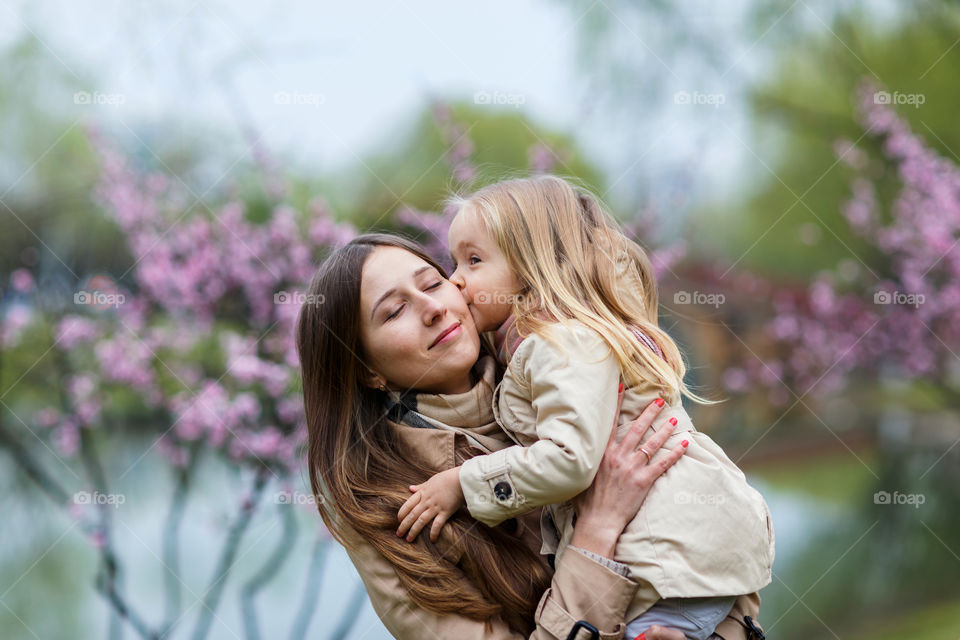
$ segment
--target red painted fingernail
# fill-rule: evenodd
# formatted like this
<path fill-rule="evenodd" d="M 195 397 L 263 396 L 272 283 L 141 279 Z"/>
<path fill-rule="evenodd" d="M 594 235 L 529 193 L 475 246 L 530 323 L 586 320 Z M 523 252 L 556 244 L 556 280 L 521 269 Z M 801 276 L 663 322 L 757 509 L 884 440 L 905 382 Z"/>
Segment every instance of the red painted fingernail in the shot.
<path fill-rule="evenodd" d="M 621 382 L 618 387 L 618 393 L 622 392 L 624 389 L 624 384 Z"/>
<path fill-rule="evenodd" d="M 671 417 L 669 420 L 670 424 L 674 426 L 676 426 L 678 421 L 677 420 L 675 417 Z"/>
<path fill-rule="evenodd" d="M 689 441 L 687 440 L 683 440 L 681 443 L 681 444 L 684 448 L 688 447 L 689 443 Z"/>
<path fill-rule="evenodd" d="M 646 640 L 645 632 L 644 632 L 634 638 L 634 640 Z"/>
<path fill-rule="evenodd" d="M 664 404 L 664 400 L 661 398 L 657 398 L 654 402 L 658 407 L 662 407 Z"/>

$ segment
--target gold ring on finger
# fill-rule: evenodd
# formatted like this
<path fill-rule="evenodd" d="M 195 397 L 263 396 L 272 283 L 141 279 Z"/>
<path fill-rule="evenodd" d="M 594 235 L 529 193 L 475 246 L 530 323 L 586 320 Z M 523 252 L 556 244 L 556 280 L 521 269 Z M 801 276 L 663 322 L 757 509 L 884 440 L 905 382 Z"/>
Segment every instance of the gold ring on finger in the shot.
<path fill-rule="evenodd" d="M 646 456 L 647 460 L 646 464 L 649 464 L 651 460 L 651 456 L 649 452 L 643 447 L 639 447 L 639 451 L 643 453 Z"/>

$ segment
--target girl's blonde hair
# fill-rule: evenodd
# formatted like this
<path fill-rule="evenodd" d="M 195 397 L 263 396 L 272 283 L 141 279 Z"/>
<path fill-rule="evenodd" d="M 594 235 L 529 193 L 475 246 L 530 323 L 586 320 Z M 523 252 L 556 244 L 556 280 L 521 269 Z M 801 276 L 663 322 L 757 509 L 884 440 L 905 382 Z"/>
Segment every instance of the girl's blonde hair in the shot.
<path fill-rule="evenodd" d="M 534 332 L 550 340 L 549 327 L 574 319 L 593 329 L 608 343 L 618 359 L 626 386 L 652 384 L 673 403 L 682 395 L 705 405 L 713 402 L 694 394 L 684 383 L 686 368 L 681 352 L 671 337 L 658 327 L 658 289 L 647 253 L 624 234 L 618 224 L 592 193 L 552 174 L 534 177 L 507 180 L 484 187 L 467 198 L 453 197 L 450 202 L 461 210 L 471 206 L 506 257 L 509 267 L 525 288 L 512 304 L 517 329 L 522 337 Z M 663 359 L 635 337 L 630 328 L 634 324 L 661 348 Z"/>

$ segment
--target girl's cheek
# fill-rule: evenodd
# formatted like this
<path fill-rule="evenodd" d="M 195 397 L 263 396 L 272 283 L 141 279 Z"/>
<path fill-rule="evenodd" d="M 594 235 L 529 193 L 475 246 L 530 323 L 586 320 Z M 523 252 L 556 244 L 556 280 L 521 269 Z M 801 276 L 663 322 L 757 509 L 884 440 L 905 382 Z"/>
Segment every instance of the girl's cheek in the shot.
<path fill-rule="evenodd" d="M 468 304 L 468 310 L 474 322 L 474 324 L 478 332 L 482 332 L 486 330 L 484 327 L 484 320 L 482 316 L 477 309 L 473 304 Z"/>

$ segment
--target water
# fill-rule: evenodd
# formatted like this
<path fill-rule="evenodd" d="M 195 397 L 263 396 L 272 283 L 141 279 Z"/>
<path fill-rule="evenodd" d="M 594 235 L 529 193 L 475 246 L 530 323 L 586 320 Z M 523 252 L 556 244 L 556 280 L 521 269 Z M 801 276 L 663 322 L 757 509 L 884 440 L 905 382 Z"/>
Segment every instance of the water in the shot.
<path fill-rule="evenodd" d="M 4 604 L 10 609 L 0 609 L 6 638 L 17 640 L 38 637 L 46 639 L 107 636 L 108 607 L 93 587 L 98 556 L 76 521 L 31 487 L 24 489 L 11 464 L 3 470 L 4 496 L 2 506 L 7 522 L 0 560 Z M 114 510 L 116 548 L 123 567 L 123 590 L 136 610 L 153 625 L 164 617 L 164 575 L 162 533 L 172 487 L 170 469 L 147 438 L 126 438 L 112 443 L 106 457 L 108 477 L 115 478 L 111 491 L 124 499 Z M 321 521 L 311 505 L 276 505 L 275 496 L 284 488 L 273 480 L 264 493 L 264 499 L 243 538 L 208 637 L 215 640 L 245 638 L 239 599 L 240 586 L 262 567 L 281 538 L 282 524 L 276 509 L 294 509 L 299 533 L 279 574 L 260 594 L 255 602 L 261 629 L 270 637 L 286 637 L 303 597 L 309 563 Z M 224 536 L 250 481 L 249 474 L 237 472 L 208 454 L 198 471 L 181 527 L 181 563 L 178 574 L 182 584 L 184 614 L 175 637 L 189 637 L 201 607 L 199 603 L 211 579 Z M 841 507 L 810 499 L 799 493 L 774 490 L 757 478 L 749 479 L 767 498 L 777 531 L 776 567 L 788 565 L 804 548 L 805 542 L 841 515 Z M 331 542 L 322 571 L 322 580 L 309 633 L 310 638 L 329 638 L 360 579 L 340 545 Z M 366 600 L 348 637 L 375 640 L 391 638 Z M 72 490 L 85 489 L 61 466 L 56 476 Z M 307 495 L 305 483 L 294 483 L 295 496 Z M 57 602 L 56 612 L 51 616 L 49 602 Z M 55 470 L 59 463 L 49 461 L 48 469 Z"/>

